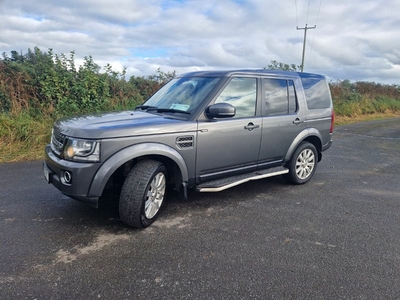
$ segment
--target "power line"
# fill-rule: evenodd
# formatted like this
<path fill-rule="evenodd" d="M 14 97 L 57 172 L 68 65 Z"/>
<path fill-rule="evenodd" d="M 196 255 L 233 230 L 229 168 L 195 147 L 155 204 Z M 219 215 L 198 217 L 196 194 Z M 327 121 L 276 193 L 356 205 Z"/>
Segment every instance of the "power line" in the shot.
<path fill-rule="evenodd" d="M 322 3 L 322 0 L 320 0 L 320 4 L 318 10 L 316 19 L 315 24 L 317 24 L 318 18 L 319 16 Z"/>
<path fill-rule="evenodd" d="M 315 29 L 316 25 L 312 27 L 308 27 L 308 21 L 309 17 L 310 7 L 311 0 L 308 1 L 308 5 L 306 21 L 306 26 L 303 28 L 299 28 L 298 25 L 298 17 L 297 4 L 297 0 L 295 0 L 296 16 L 296 26 L 297 30 L 304 30 L 303 50 L 302 55 L 301 72 L 303 72 L 304 68 L 305 52 L 306 46 L 307 30 L 310 29 Z M 320 2 L 316 18 L 315 24 L 317 24 L 317 22 L 319 17 L 320 11 L 322 4 L 322 0 L 320 0 Z M 315 31 L 312 37 L 311 45 L 310 49 L 312 54 Z M 298 33 L 297 35 L 298 39 L 299 41 Z"/>
<path fill-rule="evenodd" d="M 308 19 L 309 15 L 310 4 L 311 0 L 309 0 L 308 5 L 307 16 L 306 21 L 306 25 L 308 23 Z"/>
<path fill-rule="evenodd" d="M 315 36 L 315 32 L 313 32 L 311 43 L 310 52 L 311 50 L 310 56 L 312 56 L 313 52 L 313 45 Z M 316 19 L 315 24 L 316 25 L 317 25 L 320 12 L 320 11 L 322 4 L 322 0 L 320 0 L 320 2 L 318 10 Z"/>
<path fill-rule="evenodd" d="M 298 15 L 297 4 L 297 0 L 295 0 L 296 17 L 296 29 L 298 26 Z M 299 52 L 301 51 L 300 40 L 298 30 L 297 33 L 297 43 L 299 46 Z"/>

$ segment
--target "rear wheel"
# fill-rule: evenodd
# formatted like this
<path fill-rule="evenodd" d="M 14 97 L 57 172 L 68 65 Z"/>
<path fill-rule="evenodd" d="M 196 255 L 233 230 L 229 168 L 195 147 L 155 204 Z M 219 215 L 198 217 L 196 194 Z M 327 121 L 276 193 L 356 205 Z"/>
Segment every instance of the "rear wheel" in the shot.
<path fill-rule="evenodd" d="M 287 163 L 286 167 L 289 169 L 289 173 L 284 176 L 288 181 L 294 184 L 303 184 L 307 182 L 311 179 L 315 172 L 317 165 L 317 151 L 314 145 L 308 142 L 302 142 L 293 154 L 291 160 Z"/>
<path fill-rule="evenodd" d="M 129 173 L 122 187 L 119 206 L 119 211 L 121 219 L 127 225 L 137 228 L 144 228 L 149 226 L 156 220 L 166 197 L 167 169 L 161 162 L 153 160 L 144 160 L 138 162 Z"/>

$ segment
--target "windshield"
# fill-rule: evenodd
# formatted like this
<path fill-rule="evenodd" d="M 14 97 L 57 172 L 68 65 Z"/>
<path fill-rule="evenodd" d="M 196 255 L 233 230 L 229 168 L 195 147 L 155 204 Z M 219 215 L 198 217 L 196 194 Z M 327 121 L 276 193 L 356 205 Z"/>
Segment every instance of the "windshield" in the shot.
<path fill-rule="evenodd" d="M 196 109 L 205 98 L 220 79 L 216 77 L 184 77 L 173 79 L 163 87 L 147 101 L 137 108 L 148 110 L 159 110 L 159 112 L 182 112 L 189 113 Z"/>

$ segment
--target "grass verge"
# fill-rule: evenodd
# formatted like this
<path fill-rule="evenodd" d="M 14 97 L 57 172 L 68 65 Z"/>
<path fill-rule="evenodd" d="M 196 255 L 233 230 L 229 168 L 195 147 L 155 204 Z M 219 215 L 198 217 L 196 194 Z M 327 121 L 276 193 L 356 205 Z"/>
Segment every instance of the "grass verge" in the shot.
<path fill-rule="evenodd" d="M 337 126 L 349 124 L 362 122 L 367 121 L 377 120 L 393 118 L 399 118 L 400 116 L 400 112 L 395 113 L 391 112 L 387 112 L 389 113 L 375 113 L 371 114 L 354 116 L 350 117 L 346 116 L 335 116 L 335 126 Z"/>
<path fill-rule="evenodd" d="M 54 122 L 50 117 L 33 118 L 27 114 L 22 114 L 16 117 L 5 115 L 0 115 L 0 163 L 11 162 L 34 160 L 43 159 L 44 146 L 50 141 L 51 129 Z"/>

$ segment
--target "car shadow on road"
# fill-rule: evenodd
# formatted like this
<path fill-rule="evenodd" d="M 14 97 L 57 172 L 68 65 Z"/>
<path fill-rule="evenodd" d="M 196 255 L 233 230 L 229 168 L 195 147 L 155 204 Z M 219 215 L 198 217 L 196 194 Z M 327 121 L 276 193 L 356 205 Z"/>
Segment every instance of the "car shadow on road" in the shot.
<path fill-rule="evenodd" d="M 205 213 L 211 208 L 235 206 L 244 201 L 250 201 L 260 195 L 271 194 L 278 193 L 280 189 L 291 186 L 280 176 L 250 182 L 216 193 L 200 193 L 193 190 L 188 190 L 188 199 L 184 198 L 182 193 L 169 188 L 166 201 L 160 216 L 164 220 L 173 219 L 183 214 L 192 213 L 200 214 Z M 119 216 L 119 195 L 116 193 L 110 193 L 106 192 L 100 199 L 98 208 L 96 209 L 87 205 L 73 201 L 63 206 L 64 213 L 64 222 L 69 222 L 74 223 L 78 222 L 86 226 L 98 226 L 107 230 L 122 230 L 131 228 L 123 224 Z"/>

